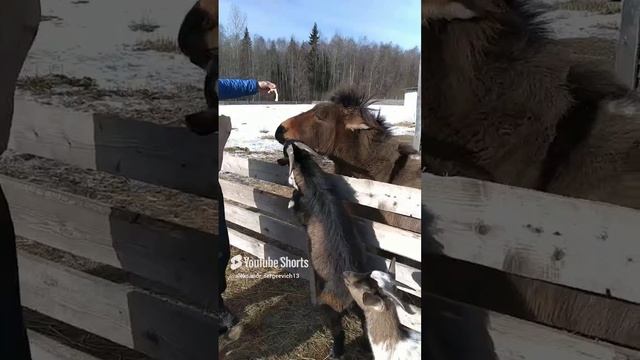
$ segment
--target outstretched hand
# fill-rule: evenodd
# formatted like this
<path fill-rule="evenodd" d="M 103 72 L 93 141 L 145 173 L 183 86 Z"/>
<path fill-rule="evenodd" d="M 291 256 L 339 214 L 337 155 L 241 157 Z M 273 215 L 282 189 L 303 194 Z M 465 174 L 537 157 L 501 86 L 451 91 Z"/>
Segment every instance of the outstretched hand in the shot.
<path fill-rule="evenodd" d="M 268 94 L 275 93 L 275 92 L 277 88 L 276 84 L 273 83 L 269 81 L 258 81 L 258 85 L 260 93 L 263 94 Z"/>

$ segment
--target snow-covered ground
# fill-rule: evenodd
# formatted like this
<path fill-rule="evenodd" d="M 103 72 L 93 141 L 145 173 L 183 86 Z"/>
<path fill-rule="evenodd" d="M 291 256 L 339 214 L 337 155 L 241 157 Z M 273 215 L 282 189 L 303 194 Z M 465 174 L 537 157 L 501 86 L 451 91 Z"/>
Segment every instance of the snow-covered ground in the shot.
<path fill-rule="evenodd" d="M 220 105 L 219 112 L 230 117 L 232 124 L 232 131 L 226 145 L 226 149 L 246 149 L 251 152 L 282 152 L 282 146 L 274 138 L 274 133 L 279 124 L 288 118 L 310 109 L 315 105 L 310 104 L 281 105 L 275 103 L 271 105 Z M 415 120 L 412 113 L 402 105 L 372 105 L 371 109 L 380 110 L 381 115 L 385 117 L 388 124 L 392 125 L 391 130 L 396 135 L 413 135 L 415 131 Z"/>
<path fill-rule="evenodd" d="M 82 1 L 60 0 L 41 0 L 43 21 L 22 72 L 23 75 L 59 73 L 69 76 L 80 77 L 86 76 L 96 79 L 99 86 L 109 88 L 172 88 L 181 84 L 201 85 L 203 78 L 202 71 L 193 65 L 181 54 L 162 53 L 153 51 L 134 51 L 133 48 L 138 41 L 164 39 L 175 40 L 181 23 L 186 13 L 194 4 L 195 0 L 94 0 Z M 143 23 L 159 26 L 153 32 L 133 31 L 128 26 L 133 23 Z"/>

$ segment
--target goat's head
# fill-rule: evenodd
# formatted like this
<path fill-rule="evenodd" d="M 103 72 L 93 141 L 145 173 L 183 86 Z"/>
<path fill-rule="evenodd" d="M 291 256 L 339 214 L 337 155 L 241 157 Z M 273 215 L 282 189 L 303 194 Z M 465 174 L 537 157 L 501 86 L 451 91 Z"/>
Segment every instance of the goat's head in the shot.
<path fill-rule="evenodd" d="M 371 309 L 377 311 L 384 311 L 385 299 L 400 307 L 405 311 L 409 312 L 402 301 L 398 298 L 395 277 L 395 259 L 394 257 L 389 268 L 389 272 L 375 271 L 363 273 L 359 273 L 347 271 L 343 273 L 343 278 L 346 286 L 357 304 L 363 309 Z"/>

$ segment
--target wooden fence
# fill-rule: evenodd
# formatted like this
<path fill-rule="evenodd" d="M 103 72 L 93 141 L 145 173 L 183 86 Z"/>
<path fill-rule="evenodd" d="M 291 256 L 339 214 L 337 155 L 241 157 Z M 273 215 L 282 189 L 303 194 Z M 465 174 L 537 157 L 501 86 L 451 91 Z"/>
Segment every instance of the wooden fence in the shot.
<path fill-rule="evenodd" d="M 199 208 L 216 209 L 215 186 L 217 140 L 214 136 L 198 137 L 181 127 L 160 126 L 154 123 L 70 110 L 17 97 L 10 149 L 21 154 L 30 154 L 57 161 L 52 167 L 69 165 L 94 170 L 91 174 L 110 174 L 108 181 L 115 181 L 115 175 L 124 176 L 130 193 L 88 198 L 92 184 L 97 184 L 99 177 L 66 188 L 54 179 L 36 179 L 28 170 L 12 169 L 0 174 L 0 183 L 8 198 L 18 236 L 96 263 L 90 270 L 20 249 L 19 260 L 23 305 L 32 310 L 157 359 L 212 359 L 216 346 L 217 323 L 208 311 L 215 300 L 215 254 L 213 247 L 217 234 L 217 215 L 214 210 L 194 215 L 209 217 L 208 226 L 189 218 L 194 214 L 163 215 L 173 199 L 187 196 L 186 202 L 199 204 Z M 306 232 L 293 219 L 287 205 L 291 188 L 285 188 L 287 171 L 275 164 L 228 156 L 223 169 L 239 177 L 258 179 L 284 189 L 284 193 L 265 191 L 241 181 L 222 180 L 231 245 L 261 258 L 287 256 L 297 258 L 291 251 L 307 256 Z M 370 260 L 385 270 L 391 256 L 398 255 L 397 276 L 407 286 L 401 288 L 414 296 L 420 296 L 420 235 L 363 219 L 357 221 L 378 238 L 371 245 Z M 354 188 L 357 203 L 420 219 L 420 190 L 355 179 L 343 178 L 346 186 Z M 67 359 L 79 352 L 40 333 L 30 330 L 33 351 L 55 359 Z M 127 274 L 126 281 L 109 278 L 96 270 L 106 265 Z M 290 269 L 314 284 L 309 269 Z M 412 318 L 402 318 L 405 325 L 419 329 Z"/>
<path fill-rule="evenodd" d="M 500 359 L 640 359 L 640 283 L 638 279 L 640 272 L 640 211 L 607 204 L 569 198 L 464 178 L 435 176 L 424 173 L 422 191 L 425 213 L 423 220 L 423 245 L 427 253 L 425 261 L 428 276 L 423 297 L 427 323 L 434 327 L 431 331 L 453 331 L 452 336 L 468 333 L 468 345 L 479 359 L 497 358 L 486 354 L 493 353 Z M 533 307 L 524 312 L 513 306 L 521 295 L 533 298 L 549 290 L 559 290 L 563 297 L 571 300 L 550 316 Z M 539 299 L 538 306 L 551 305 L 548 299 Z M 473 296 L 459 288 L 476 289 Z M 624 323 L 633 325 L 618 331 Z M 509 299 L 499 297 L 510 293 Z M 481 278 L 485 283 L 477 285 Z"/>
<path fill-rule="evenodd" d="M 21 297 L 25 307 L 156 359 L 186 360 L 215 358 L 217 346 L 217 323 L 209 311 L 216 300 L 214 287 L 216 255 L 213 248 L 217 235 L 217 201 L 212 198 L 217 168 L 216 136 L 199 137 L 180 127 L 166 127 L 147 122 L 114 118 L 49 106 L 18 97 L 9 148 L 19 153 L 32 154 L 59 161 L 58 166 L 69 164 L 96 171 L 86 175 L 107 173 L 125 176 L 129 179 L 121 183 L 132 191 L 126 200 L 106 197 L 88 198 L 84 194 L 102 185 L 98 182 L 117 178 L 107 175 L 66 188 L 54 179 L 34 177 L 19 168 L 5 168 L 5 173 L 0 175 L 0 182 L 8 200 L 18 236 L 80 257 L 95 264 L 89 268 L 78 268 L 73 261 L 64 263 L 55 258 L 19 249 Z M 35 359 L 93 359 L 51 338 L 29 330 Z M 192 214 L 159 215 L 171 208 L 173 199 L 180 197 L 207 210 L 196 214 L 209 219 L 196 223 Z M 124 274 L 120 279 L 104 275 L 105 268 Z"/>

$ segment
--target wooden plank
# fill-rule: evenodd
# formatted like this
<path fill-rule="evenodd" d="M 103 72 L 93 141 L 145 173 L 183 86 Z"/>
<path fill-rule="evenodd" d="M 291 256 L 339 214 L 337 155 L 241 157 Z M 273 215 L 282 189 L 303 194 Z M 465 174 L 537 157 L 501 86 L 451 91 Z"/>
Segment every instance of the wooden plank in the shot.
<path fill-rule="evenodd" d="M 179 360 L 210 359 L 215 356 L 217 349 L 216 341 L 210 341 L 217 336 L 217 321 L 212 317 L 192 308 L 165 300 L 128 285 L 117 284 L 20 251 L 19 258 L 21 297 L 22 303 L 26 307 L 146 354 L 153 358 Z"/>
<path fill-rule="evenodd" d="M 30 344 L 31 356 L 33 360 L 99 360 L 99 359 L 90 355 L 67 346 L 47 336 L 31 330 L 27 330 Z"/>
<path fill-rule="evenodd" d="M 10 207 L 17 235 L 102 263 L 107 264 L 164 284 L 196 304 L 207 307 L 217 300 L 209 288 L 216 280 L 214 264 L 217 258 L 214 250 L 215 235 L 176 224 L 151 218 L 125 209 L 117 209 L 103 203 L 72 194 L 51 190 L 23 181 L 0 175 L 0 182 Z"/>
<path fill-rule="evenodd" d="M 99 170 L 154 184 L 172 188 L 208 197 L 216 197 L 217 151 L 217 137 L 213 135 L 203 137 L 193 134 L 186 127 L 164 126 L 145 121 L 141 121 L 85 112 L 80 112 L 69 109 L 41 104 L 35 101 L 16 97 L 15 104 L 15 111 L 10 140 L 9 147 L 17 152 L 37 155 L 84 168 Z"/>
<path fill-rule="evenodd" d="M 617 47 L 615 69 L 618 79 L 631 89 L 636 89 L 638 80 L 638 60 L 640 40 L 640 0 L 625 0 L 622 5 L 621 24 L 619 37 Z"/>
<path fill-rule="evenodd" d="M 418 261 L 421 257 L 421 238 L 419 234 L 360 218 L 355 218 L 365 236 L 365 240 L 375 247 Z M 264 191 L 242 184 L 220 179 L 221 188 L 226 199 L 264 211 L 292 224 L 298 223 L 288 206 L 289 199 L 281 196 Z M 304 246 L 303 235 L 304 231 L 299 226 L 293 225 L 299 230 L 289 233 L 291 227 L 275 220 L 270 220 L 271 230 L 278 237 L 268 236 L 300 249 Z M 263 229 L 257 225 L 262 219 L 269 219 L 269 216 L 247 211 L 242 211 L 231 204 L 231 215 L 233 219 L 229 221 L 257 232 Z"/>
<path fill-rule="evenodd" d="M 300 250 L 305 251 L 308 249 L 307 242 L 308 241 L 306 231 L 300 226 L 288 223 L 262 213 L 242 208 L 227 201 L 225 203 L 225 219 L 229 222 L 276 240 Z"/>
<path fill-rule="evenodd" d="M 519 275 L 581 289 L 638 303 L 640 299 L 640 283 L 636 277 L 640 272 L 640 242 L 636 240 L 640 230 L 640 211 L 607 204 L 569 198 L 469 179 L 454 177 L 439 177 L 424 173 L 423 182 L 423 195 L 425 210 L 432 215 L 423 222 L 423 226 L 434 238 L 425 238 L 428 252 L 433 252 Z"/>
<path fill-rule="evenodd" d="M 330 175 L 338 179 L 337 183 L 353 189 L 339 189 L 348 191 L 353 190 L 356 202 L 363 205 L 416 218 L 421 218 L 420 200 L 422 190 L 363 179 L 358 179 L 335 175 Z M 287 178 L 287 169 L 276 164 L 253 159 L 239 158 L 226 154 L 223 162 L 222 171 L 225 171 L 282 185 L 288 185 Z"/>
<path fill-rule="evenodd" d="M 577 360 L 640 360 L 640 352 L 604 342 L 592 340 L 558 330 L 486 310 L 444 299 L 427 293 L 424 296 L 423 309 L 429 329 L 424 338 L 426 344 L 423 348 L 429 352 L 424 358 L 445 359 L 472 359 L 527 360 L 550 359 Z"/>
<path fill-rule="evenodd" d="M 618 344 L 632 348 L 640 349 L 640 305 L 540 280 L 527 278 L 469 262 L 450 258 L 445 256 L 427 254 L 421 267 L 428 275 L 422 285 L 425 291 L 437 295 L 529 321 Z"/>

